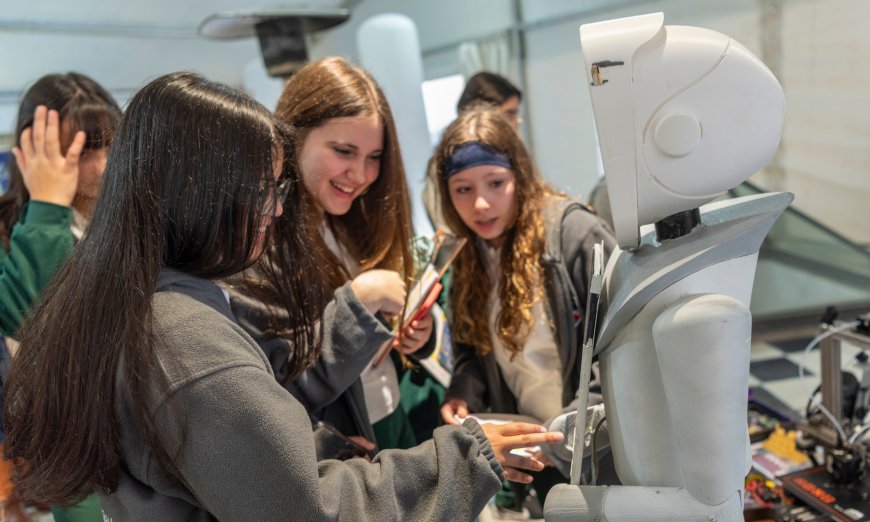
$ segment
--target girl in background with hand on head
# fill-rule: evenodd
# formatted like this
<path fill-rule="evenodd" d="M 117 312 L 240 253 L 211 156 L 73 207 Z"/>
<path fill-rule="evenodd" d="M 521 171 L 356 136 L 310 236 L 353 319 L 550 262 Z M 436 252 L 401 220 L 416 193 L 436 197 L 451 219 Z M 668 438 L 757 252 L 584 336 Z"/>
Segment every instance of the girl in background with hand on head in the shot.
<path fill-rule="evenodd" d="M 10 187 L 0 199 L 0 238 L 4 247 L 0 255 L 0 333 L 9 337 L 6 343 L 11 349 L 17 345 L 12 338 L 30 309 L 38 300 L 42 291 L 71 252 L 75 238 L 80 238 L 85 223 L 92 210 L 105 163 L 106 151 L 120 116 L 120 109 L 108 93 L 92 79 L 77 73 L 46 75 L 32 85 L 22 97 L 16 127 L 16 144 L 12 151 L 14 158 L 9 167 Z M 96 495 L 76 506 L 64 508 L 52 507 L 54 518 L 59 522 L 102 521 L 102 516 Z M 9 512 L 17 511 L 19 519 L 25 516 L 11 493 L 11 464 L 3 459 L 0 471 L 1 497 L 8 498 Z M 0 363 L 4 377 L 10 354 L 0 345 Z"/>
<path fill-rule="evenodd" d="M 10 187 L 0 198 L 0 234 L 5 254 L 3 264 L 19 262 L 16 272 L 26 276 L 19 279 L 18 283 L 27 286 L 0 292 L 0 329 L 5 336 L 14 333 L 33 301 L 71 250 L 73 239 L 70 226 L 79 238 L 83 224 L 92 211 L 105 164 L 107 149 L 121 114 L 120 108 L 105 90 L 90 78 L 77 73 L 47 75 L 39 80 L 23 95 L 16 124 L 16 144 L 12 151 L 15 159 L 9 166 Z M 26 247 L 19 239 L 27 241 Z"/>

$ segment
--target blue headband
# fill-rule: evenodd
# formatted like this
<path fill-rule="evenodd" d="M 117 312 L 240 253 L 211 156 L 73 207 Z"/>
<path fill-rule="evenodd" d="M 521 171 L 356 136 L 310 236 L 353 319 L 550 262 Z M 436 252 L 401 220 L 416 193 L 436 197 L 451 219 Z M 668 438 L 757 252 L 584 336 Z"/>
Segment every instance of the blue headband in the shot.
<path fill-rule="evenodd" d="M 477 141 L 473 141 L 464 143 L 457 148 L 451 156 L 447 159 L 443 175 L 448 178 L 457 173 L 472 167 L 483 165 L 493 165 L 513 169 L 513 165 L 507 156 L 496 152 Z"/>

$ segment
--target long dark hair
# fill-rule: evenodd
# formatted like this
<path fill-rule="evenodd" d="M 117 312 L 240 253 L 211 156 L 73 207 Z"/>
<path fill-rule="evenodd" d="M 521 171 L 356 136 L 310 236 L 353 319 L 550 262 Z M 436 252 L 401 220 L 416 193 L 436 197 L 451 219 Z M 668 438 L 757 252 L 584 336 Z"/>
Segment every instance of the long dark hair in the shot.
<path fill-rule="evenodd" d="M 410 252 L 411 234 L 410 202 L 394 119 L 385 96 L 373 78 L 364 70 L 339 57 L 330 57 L 307 64 L 289 79 L 279 100 L 276 113 L 278 119 L 299 129 L 301 136 L 298 142 L 301 146 L 306 133 L 336 118 L 378 116 L 384 128 L 384 136 L 380 173 L 367 192 L 354 201 L 349 212 L 342 216 L 326 216 L 327 222 L 339 241 L 360 264 L 360 271 L 378 268 L 393 270 L 406 278 L 414 277 L 413 260 Z M 326 260 L 322 269 L 326 271 L 329 284 L 334 289 L 350 279 L 343 263 L 327 249 L 319 234 L 313 234 L 316 252 Z M 286 216 L 278 219 L 277 229 L 280 236 L 285 227 L 299 225 L 289 222 Z M 312 223 L 309 217 L 309 226 L 315 230 L 319 223 Z"/>
<path fill-rule="evenodd" d="M 64 151 L 77 131 L 84 131 L 86 135 L 85 149 L 100 149 L 109 145 L 121 116 L 121 109 L 109 93 L 90 77 L 74 72 L 64 74 L 52 74 L 44 76 L 35 82 L 25 93 L 20 104 L 15 130 L 15 145 L 21 147 L 20 139 L 22 131 L 32 125 L 34 112 L 37 106 L 44 105 L 49 109 L 58 110 L 61 122 L 66 126 L 62 137 Z M 22 207 L 29 199 L 29 194 L 24 184 L 19 167 L 13 156 L 9 164 L 9 188 L 0 198 L 0 239 L 3 243 L 4 247 L 8 247 L 8 239 Z"/>
<path fill-rule="evenodd" d="M 177 464 L 180 450 L 170 451 L 147 406 L 161 389 L 167 396 L 167 378 L 156 357 L 151 298 L 162 266 L 207 279 L 222 278 L 248 267 L 258 255 L 257 231 L 276 193 L 273 166 L 276 148 L 293 149 L 288 134 L 265 108 L 239 92 L 190 73 L 175 73 L 155 79 L 133 97 L 121 122 L 108 157 L 102 188 L 86 235 L 44 295 L 43 303 L 21 331 L 21 347 L 7 383 L 5 405 L 8 455 L 14 460 L 16 486 L 24 498 L 58 504 L 75 502 L 95 490 L 107 494 L 118 485 L 121 466 L 116 381 L 121 378 L 139 431 L 167 475 L 183 485 Z M 312 343 L 317 309 L 289 304 L 306 304 L 313 267 L 305 267 L 305 256 L 296 265 L 282 271 L 297 292 L 286 300 L 295 335 Z M 285 205 L 286 212 L 301 220 L 297 182 Z M 304 236 L 296 234 L 297 249 L 303 249 Z M 175 412 L 182 433 L 184 412 Z"/>

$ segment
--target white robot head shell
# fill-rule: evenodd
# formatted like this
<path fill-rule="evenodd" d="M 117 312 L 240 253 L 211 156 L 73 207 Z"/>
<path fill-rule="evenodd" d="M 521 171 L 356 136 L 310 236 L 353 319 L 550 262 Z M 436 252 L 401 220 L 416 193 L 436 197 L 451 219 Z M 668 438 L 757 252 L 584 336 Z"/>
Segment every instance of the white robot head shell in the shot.
<path fill-rule="evenodd" d="M 639 227 L 682 211 L 696 208 L 736 186 L 767 164 L 778 147 L 784 119 L 784 94 L 775 77 L 762 62 L 730 37 L 703 28 L 663 25 L 663 13 L 657 13 L 580 26 L 581 43 L 618 244 L 632 251 L 639 243 Z"/>

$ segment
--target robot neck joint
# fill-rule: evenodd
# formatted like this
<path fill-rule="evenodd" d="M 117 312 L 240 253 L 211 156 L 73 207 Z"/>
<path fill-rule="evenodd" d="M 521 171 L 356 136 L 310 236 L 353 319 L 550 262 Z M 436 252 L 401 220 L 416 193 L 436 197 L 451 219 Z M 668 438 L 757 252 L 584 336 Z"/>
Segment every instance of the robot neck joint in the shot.
<path fill-rule="evenodd" d="M 687 234 L 700 224 L 700 212 L 698 208 L 682 211 L 670 215 L 655 223 L 655 229 L 657 238 L 659 242 L 676 239 Z"/>

